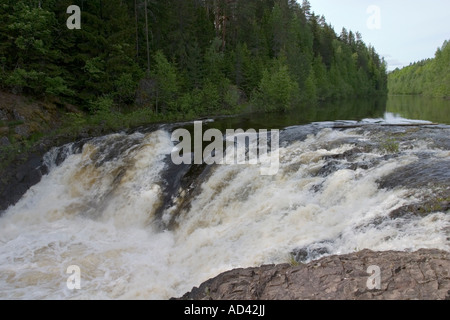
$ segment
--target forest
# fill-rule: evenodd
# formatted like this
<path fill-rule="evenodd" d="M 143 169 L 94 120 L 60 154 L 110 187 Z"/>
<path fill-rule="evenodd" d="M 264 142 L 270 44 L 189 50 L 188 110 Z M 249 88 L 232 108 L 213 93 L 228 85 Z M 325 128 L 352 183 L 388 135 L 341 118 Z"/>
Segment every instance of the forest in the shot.
<path fill-rule="evenodd" d="M 323 16 L 316 15 L 307 0 L 301 3 L 291 0 L 30 0 L 24 1 L 3 0 L 0 9 L 0 88 L 9 92 L 71 103 L 80 107 L 89 114 L 108 114 L 144 110 L 155 117 L 170 115 L 174 118 L 179 118 L 240 112 L 251 105 L 255 112 L 282 112 L 298 104 L 352 97 L 364 97 L 387 92 L 387 79 L 386 64 L 373 47 L 365 45 L 360 33 L 344 29 L 338 35 Z M 72 30 L 67 27 L 69 5 L 77 5 L 81 10 L 81 30 Z M 448 54 L 448 48 L 441 53 Z"/>
<path fill-rule="evenodd" d="M 397 69 L 390 73 L 389 76 L 388 86 L 390 94 L 397 94 L 420 95 L 431 97 L 444 98 L 450 98 L 450 48 L 449 41 L 445 41 L 442 47 L 438 48 L 435 55 L 435 58 L 423 60 L 412 64 L 402 69 Z"/>

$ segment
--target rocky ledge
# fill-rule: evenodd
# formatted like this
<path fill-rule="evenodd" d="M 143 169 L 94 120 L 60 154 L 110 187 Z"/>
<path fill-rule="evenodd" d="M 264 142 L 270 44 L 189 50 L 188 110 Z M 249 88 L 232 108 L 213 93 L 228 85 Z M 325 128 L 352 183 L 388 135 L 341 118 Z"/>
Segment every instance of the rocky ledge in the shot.
<path fill-rule="evenodd" d="M 293 266 L 289 264 L 275 265 L 266 265 L 258 268 L 238 269 L 227 272 L 207 281 L 178 300 L 370 300 L 374 299 L 383 300 L 450 300 L 450 252 L 436 250 L 424 249 L 416 252 L 375 252 L 368 250 L 340 256 L 329 256 L 310 263 Z"/>

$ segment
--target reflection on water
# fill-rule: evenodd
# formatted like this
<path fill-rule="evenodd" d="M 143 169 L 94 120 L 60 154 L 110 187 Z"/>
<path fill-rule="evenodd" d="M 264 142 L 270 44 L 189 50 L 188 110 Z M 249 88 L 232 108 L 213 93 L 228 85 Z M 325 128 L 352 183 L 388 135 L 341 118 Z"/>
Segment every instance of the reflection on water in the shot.
<path fill-rule="evenodd" d="M 372 122 L 405 123 L 413 123 L 431 122 L 445 124 L 450 124 L 450 100 L 436 99 L 417 96 L 386 96 L 382 97 L 373 97 L 362 99 L 340 100 L 324 102 L 314 105 L 305 105 L 299 106 L 287 113 L 266 113 L 258 112 L 255 107 L 253 113 L 231 117 L 226 117 L 221 119 L 217 119 L 211 126 L 219 129 L 236 128 L 249 129 L 247 128 L 261 129 L 265 128 L 280 129 L 291 126 L 306 124 L 316 122 L 346 120 Z"/>
<path fill-rule="evenodd" d="M 240 128 L 244 129 L 253 128 L 257 130 L 266 128 L 275 129 L 280 129 L 291 126 L 306 124 L 317 122 L 343 120 L 350 120 L 359 121 L 368 118 L 372 119 L 383 118 L 386 111 L 386 107 L 387 97 L 373 97 L 364 99 L 340 100 L 325 102 L 314 105 L 301 105 L 286 113 L 266 113 L 258 112 L 255 107 L 252 113 L 231 117 L 227 117 L 219 119 L 215 119 L 214 123 L 208 124 L 213 127 L 224 130 L 230 128 Z"/>
<path fill-rule="evenodd" d="M 412 96 L 403 95 L 399 96 L 389 96 L 387 100 L 387 104 L 386 108 L 387 112 L 394 116 L 397 116 L 408 119 L 429 121 L 444 124 L 450 124 L 450 100 L 446 100 L 437 98 L 433 98 L 418 96 Z"/>

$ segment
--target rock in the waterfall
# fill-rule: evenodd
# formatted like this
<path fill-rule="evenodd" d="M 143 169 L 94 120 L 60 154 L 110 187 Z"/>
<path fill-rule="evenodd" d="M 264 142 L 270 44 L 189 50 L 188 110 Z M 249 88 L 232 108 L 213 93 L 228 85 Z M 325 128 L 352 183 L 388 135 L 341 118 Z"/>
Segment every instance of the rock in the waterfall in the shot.
<path fill-rule="evenodd" d="M 339 256 L 329 256 L 313 262 L 296 266 L 292 266 L 288 264 L 263 266 L 258 268 L 238 269 L 226 272 L 204 283 L 199 287 L 184 295 L 180 300 L 311 300 L 410 300 L 414 299 L 425 300 L 450 300 L 450 253 L 438 250 L 424 249 L 416 252 L 375 252 L 367 250 L 356 253 Z M 378 283 L 376 270 L 381 271 Z"/>

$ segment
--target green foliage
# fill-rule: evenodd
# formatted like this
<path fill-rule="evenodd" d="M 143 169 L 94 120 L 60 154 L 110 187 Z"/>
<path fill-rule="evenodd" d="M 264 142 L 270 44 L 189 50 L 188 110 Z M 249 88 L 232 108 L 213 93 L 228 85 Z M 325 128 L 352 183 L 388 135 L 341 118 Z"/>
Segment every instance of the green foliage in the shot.
<path fill-rule="evenodd" d="M 389 74 L 389 78 L 388 87 L 390 94 L 405 94 L 422 95 L 430 97 L 446 98 L 450 98 L 450 46 L 448 41 L 445 41 L 441 48 L 438 48 L 434 59 L 424 60 L 413 64 L 400 70 L 398 69 Z"/>
<path fill-rule="evenodd" d="M 135 103 L 146 107 L 154 119 L 233 113 L 250 101 L 262 112 L 286 111 L 296 104 L 324 100 L 384 93 L 386 89 L 386 65 L 372 47 L 364 45 L 360 34 L 345 30 L 338 36 L 324 18 L 314 14 L 308 1 L 298 2 L 289 0 L 263 1 L 220 0 L 212 1 L 182 0 L 152 1 L 135 0 L 45 1 L 22 1 L 4 0 L 0 6 L 0 87 L 37 96 L 52 96 L 81 106 L 97 119 L 105 116 L 104 123 L 119 123 L 117 111 L 127 112 L 134 109 Z M 67 7 L 73 3 L 82 7 L 82 30 L 70 30 L 66 28 Z M 445 95 L 447 91 L 448 71 L 446 81 L 433 87 L 434 94 Z M 443 49 L 437 54 L 443 61 L 447 61 L 448 51 Z M 434 72 L 439 72 L 445 62 L 431 68 Z"/>
<path fill-rule="evenodd" d="M 309 102 L 313 102 L 317 101 L 317 86 L 316 81 L 315 74 L 313 70 L 311 70 L 310 74 L 305 82 L 304 91 L 304 100 Z"/>
<path fill-rule="evenodd" d="M 123 73 L 118 79 L 114 81 L 114 93 L 113 93 L 117 100 L 122 103 L 130 103 L 133 101 L 137 87 L 137 83 L 136 82 L 133 78 L 132 74 L 127 73 Z"/>
<path fill-rule="evenodd" d="M 156 108 L 156 113 L 158 113 L 161 108 L 166 112 L 171 111 L 176 98 L 178 92 L 177 73 L 176 69 L 167 59 L 162 51 L 159 51 L 154 55 L 155 65 L 152 75 L 156 82 L 156 85 L 154 95 L 154 104 Z"/>
<path fill-rule="evenodd" d="M 5 84 L 13 88 L 13 91 L 20 93 L 26 88 L 31 89 L 38 91 L 42 91 L 43 81 L 44 83 L 45 74 L 41 72 L 34 70 L 28 71 L 24 69 L 18 68 L 12 72 L 6 80 Z"/>
<path fill-rule="evenodd" d="M 298 85 L 291 77 L 287 65 L 285 65 L 283 61 L 276 60 L 271 68 L 264 71 L 262 79 L 259 86 L 254 95 L 253 103 L 255 104 L 257 108 L 266 112 L 283 111 L 289 111 L 295 102 L 295 98 L 298 91 Z"/>
<path fill-rule="evenodd" d="M 315 79 L 316 87 L 317 98 L 320 100 L 325 100 L 331 98 L 331 89 L 328 76 L 327 75 L 327 70 L 322 60 L 322 58 L 320 55 L 316 57 L 315 56 L 312 66 L 313 71 Z"/>
<path fill-rule="evenodd" d="M 114 101 L 111 96 L 102 96 L 100 97 L 99 97 L 91 103 L 90 110 L 91 114 L 96 115 L 96 114 L 100 114 L 105 115 L 111 112 L 114 104 Z"/>
<path fill-rule="evenodd" d="M 400 146 L 399 142 L 394 138 L 389 138 L 382 140 L 380 143 L 380 147 L 382 151 L 388 154 L 397 153 L 399 152 Z"/>
<path fill-rule="evenodd" d="M 241 95 L 240 91 L 236 85 L 229 85 L 225 90 L 224 98 L 223 99 L 224 105 L 226 110 L 230 110 L 233 111 L 237 109 L 238 109 L 240 101 Z"/>
<path fill-rule="evenodd" d="M 71 96 L 75 95 L 75 92 L 67 87 L 66 81 L 62 78 L 58 76 L 59 77 L 46 77 L 45 80 L 45 86 L 46 88 L 45 93 L 55 96 Z"/>
<path fill-rule="evenodd" d="M 179 98 L 177 102 L 178 104 L 178 108 L 179 112 L 186 116 L 187 118 L 191 118 L 192 117 L 198 112 L 199 107 L 201 104 L 201 100 L 199 92 L 199 89 L 195 89 L 191 92 L 188 92 L 184 94 Z"/>
<path fill-rule="evenodd" d="M 300 266 L 300 264 L 296 259 L 295 255 L 292 253 L 291 253 L 288 255 L 287 262 L 291 267 L 296 267 Z"/>
<path fill-rule="evenodd" d="M 198 92 L 197 96 L 199 99 L 199 105 L 203 107 L 200 114 L 211 114 L 219 108 L 220 104 L 220 93 L 217 86 L 212 81 L 207 81 L 204 85 L 202 90 Z"/>

